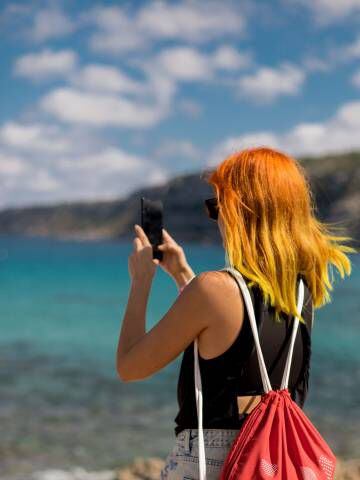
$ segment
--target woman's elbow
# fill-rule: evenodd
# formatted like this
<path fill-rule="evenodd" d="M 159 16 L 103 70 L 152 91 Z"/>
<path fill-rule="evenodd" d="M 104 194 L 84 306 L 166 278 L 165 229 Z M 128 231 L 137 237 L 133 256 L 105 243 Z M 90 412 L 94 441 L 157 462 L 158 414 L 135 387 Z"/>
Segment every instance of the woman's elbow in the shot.
<path fill-rule="evenodd" d="M 117 358 L 116 363 L 116 368 L 117 374 L 119 378 L 121 381 L 126 383 L 132 381 L 131 374 L 131 373 L 127 367 L 126 362 L 125 360 L 121 358 Z"/>
<path fill-rule="evenodd" d="M 117 374 L 121 381 L 125 383 L 137 381 L 143 379 L 148 377 L 141 372 L 137 370 L 135 365 L 131 365 L 131 362 L 127 362 L 125 358 L 117 359 L 116 366 Z"/>

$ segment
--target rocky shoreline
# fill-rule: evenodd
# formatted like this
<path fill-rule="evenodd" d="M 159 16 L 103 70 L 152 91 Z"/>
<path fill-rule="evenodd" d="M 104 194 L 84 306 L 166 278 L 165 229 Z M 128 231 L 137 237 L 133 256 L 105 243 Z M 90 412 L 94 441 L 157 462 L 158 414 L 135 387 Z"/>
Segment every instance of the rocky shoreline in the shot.
<path fill-rule="evenodd" d="M 164 207 L 164 227 L 180 242 L 194 242 L 206 244 L 222 244 L 216 224 L 209 222 L 204 210 L 203 200 L 213 195 L 213 189 L 204 179 L 204 170 L 175 176 L 161 185 L 140 188 L 127 196 L 110 201 L 64 202 L 54 205 L 43 205 L 7 208 L 0 211 L 0 235 L 20 235 L 82 241 L 115 240 L 132 241 L 134 223 L 140 223 L 140 196 L 162 200 Z M 360 152 L 299 159 L 307 174 L 316 205 L 316 212 L 322 221 L 339 223 L 346 233 L 355 239 L 360 237 L 360 222 L 358 213 L 360 201 Z"/>
<path fill-rule="evenodd" d="M 115 470 L 110 470 L 94 472 L 89 472 L 81 468 L 76 468 L 70 471 L 56 470 L 49 470 L 37 473 L 33 475 L 32 480 L 159 480 L 160 476 L 160 472 L 164 464 L 164 460 L 159 458 L 139 458 L 134 459 L 132 463 L 126 467 Z M 338 461 L 335 480 L 360 480 L 360 459 L 350 459 Z"/>

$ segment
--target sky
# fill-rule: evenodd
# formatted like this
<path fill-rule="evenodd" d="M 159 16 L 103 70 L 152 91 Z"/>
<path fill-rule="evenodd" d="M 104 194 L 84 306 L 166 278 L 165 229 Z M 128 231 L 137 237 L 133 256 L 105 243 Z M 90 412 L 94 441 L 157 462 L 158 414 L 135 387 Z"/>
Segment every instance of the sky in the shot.
<path fill-rule="evenodd" d="M 360 149 L 360 0 L 237 0 L 126 1 L 111 2 L 51 0 L 9 2 L 2 0 L 0 6 L 0 208 L 47 204 L 62 202 L 122 198 L 140 187 L 162 184 L 175 175 L 202 171 L 219 163 L 231 153 L 244 148 L 264 145 L 279 149 L 298 158 L 305 155 L 317 156 Z"/>

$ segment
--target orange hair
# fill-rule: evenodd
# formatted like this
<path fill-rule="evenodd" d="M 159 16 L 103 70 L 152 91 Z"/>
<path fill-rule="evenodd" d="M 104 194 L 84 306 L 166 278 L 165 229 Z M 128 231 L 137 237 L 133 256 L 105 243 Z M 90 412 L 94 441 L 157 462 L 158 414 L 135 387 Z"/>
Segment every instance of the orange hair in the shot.
<path fill-rule="evenodd" d="M 249 286 L 258 285 L 262 290 L 265 302 L 269 302 L 275 309 L 275 320 L 280 321 L 280 311 L 289 315 L 298 316 L 296 301 L 296 280 L 298 274 L 303 274 L 311 293 L 314 309 L 332 301 L 328 291 L 333 290 L 329 277 L 328 265 L 334 265 L 338 270 L 342 278 L 351 272 L 351 261 L 344 252 L 357 253 L 356 249 L 341 244 L 342 241 L 352 240 L 351 236 L 334 236 L 330 230 L 338 227 L 319 221 L 314 214 L 315 205 L 304 168 L 294 159 L 283 153 L 267 147 L 245 149 L 231 154 L 206 176 L 206 181 L 214 187 L 217 196 L 219 209 L 224 226 L 224 244 L 229 264 L 234 267 L 250 280 Z M 300 321 L 304 322 L 303 317 L 299 316 Z"/>

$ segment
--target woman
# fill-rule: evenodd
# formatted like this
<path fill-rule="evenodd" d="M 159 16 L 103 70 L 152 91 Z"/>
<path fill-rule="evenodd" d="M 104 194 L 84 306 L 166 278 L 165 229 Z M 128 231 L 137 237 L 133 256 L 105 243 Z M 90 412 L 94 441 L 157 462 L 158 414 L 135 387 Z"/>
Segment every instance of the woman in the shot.
<path fill-rule="evenodd" d="M 168 456 L 161 474 L 162 479 L 198 479 L 198 455 L 197 416 L 194 386 L 194 340 L 198 337 L 199 359 L 204 400 L 203 407 L 203 420 L 208 480 L 218 478 L 225 458 L 247 416 L 260 400 L 263 390 L 247 312 L 237 283 L 228 271 L 208 271 L 195 275 L 188 263 L 182 249 L 164 229 L 164 243 L 159 247 L 165 254 L 162 262 L 152 259 L 152 248 L 142 228 L 135 225 L 134 250 L 128 261 L 132 283 L 117 350 L 117 371 L 122 381 L 134 381 L 148 377 L 161 369 L 183 352 L 178 384 L 179 412 L 175 419 L 176 443 Z M 351 272 L 351 262 L 344 252 L 356 252 L 352 248 L 339 243 L 350 238 L 332 235 L 328 226 L 316 219 L 310 190 L 304 170 L 293 158 L 271 148 L 252 148 L 229 155 L 206 179 L 214 187 L 215 197 L 206 201 L 209 216 L 218 222 L 228 264 L 241 272 L 250 290 L 266 365 L 273 388 L 279 388 L 284 367 L 292 318 L 297 315 L 296 304 L 297 281 L 301 276 L 306 289 L 289 381 L 289 391 L 296 402 L 303 407 L 307 392 L 311 349 L 311 333 L 314 309 L 330 301 L 331 284 L 327 268 L 335 266 L 343 277 Z M 175 281 L 182 292 L 158 324 L 146 333 L 145 322 L 147 300 L 156 268 L 159 264 Z"/>

